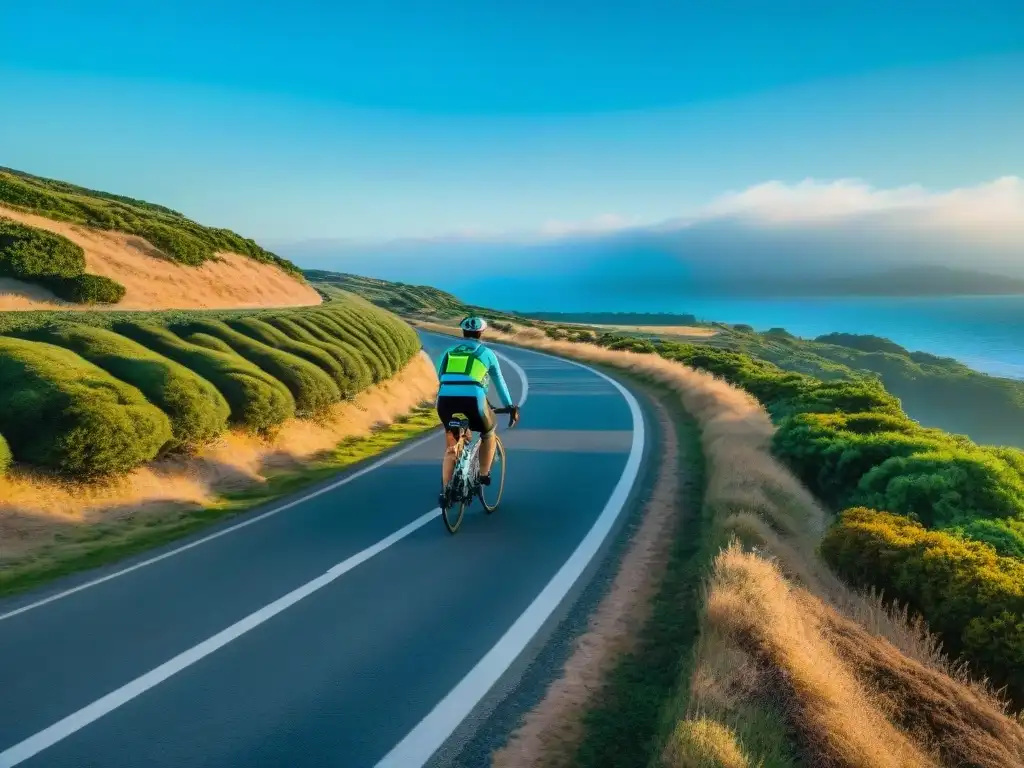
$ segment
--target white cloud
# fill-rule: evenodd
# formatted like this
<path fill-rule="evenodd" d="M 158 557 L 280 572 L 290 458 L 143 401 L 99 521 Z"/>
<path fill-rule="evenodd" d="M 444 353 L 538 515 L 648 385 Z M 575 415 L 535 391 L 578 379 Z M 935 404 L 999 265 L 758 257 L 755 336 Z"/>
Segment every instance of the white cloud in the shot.
<path fill-rule="evenodd" d="M 541 235 L 559 237 L 567 235 L 611 232 L 636 225 L 629 219 L 616 213 L 605 213 L 583 222 L 566 222 L 555 220 L 546 222 L 541 229 Z"/>
<path fill-rule="evenodd" d="M 828 182 L 806 179 L 794 185 L 773 181 L 752 186 L 740 192 L 731 192 L 721 196 L 697 211 L 695 219 L 737 218 L 772 224 L 828 223 L 886 213 L 893 223 L 904 223 L 910 228 L 925 226 L 972 229 L 976 227 L 992 228 L 996 231 L 1024 232 L 1024 178 L 1007 176 L 983 184 L 944 191 L 930 191 L 919 185 L 879 190 L 858 179 L 844 179 Z"/>

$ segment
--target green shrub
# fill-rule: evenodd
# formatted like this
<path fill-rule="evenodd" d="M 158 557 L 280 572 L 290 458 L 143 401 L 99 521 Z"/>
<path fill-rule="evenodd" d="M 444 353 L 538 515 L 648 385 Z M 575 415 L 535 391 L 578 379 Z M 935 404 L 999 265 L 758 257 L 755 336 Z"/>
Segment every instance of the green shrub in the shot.
<path fill-rule="evenodd" d="M 928 526 L 944 526 L 978 517 L 1012 517 L 1024 511 L 1024 485 L 1019 474 L 996 455 L 980 449 L 970 451 L 953 448 L 941 448 L 932 451 L 888 458 L 863 476 L 858 492 L 859 503 L 910 516 Z"/>
<path fill-rule="evenodd" d="M 20 279 L 30 280 L 41 277 L 56 277 L 73 278 L 83 274 L 85 267 L 84 249 L 65 237 L 40 229 L 29 227 L 0 217 L 0 274 Z"/>
<path fill-rule="evenodd" d="M 1024 562 L 1024 520 L 1018 519 L 974 519 L 951 530 L 952 533 L 990 545 L 998 554 L 1008 557 L 1016 557 Z"/>
<path fill-rule="evenodd" d="M 894 456 L 908 456 L 924 451 L 933 450 L 943 444 L 930 434 L 916 427 L 913 422 L 884 414 L 843 414 L 801 413 L 783 420 L 773 437 L 773 452 L 786 463 L 809 489 L 828 504 L 839 506 L 849 504 L 857 492 L 861 478 L 875 467 Z M 867 431 L 872 427 L 889 431 Z"/>
<path fill-rule="evenodd" d="M 413 354 L 409 342 L 410 335 L 404 332 L 408 326 L 386 311 L 368 304 L 352 302 L 348 303 L 339 302 L 323 308 L 324 312 L 352 325 L 357 325 L 363 328 L 369 339 L 385 352 L 386 358 L 393 373 L 397 373 L 406 364 Z M 418 346 L 418 336 L 416 342 Z"/>
<path fill-rule="evenodd" d="M 229 327 L 248 336 L 253 339 L 271 347 L 290 353 L 316 365 L 331 377 L 337 386 L 342 397 L 350 398 L 360 391 L 356 381 L 358 374 L 353 366 L 346 367 L 340 360 L 319 346 L 294 339 L 284 332 L 267 323 L 255 318 L 244 318 L 226 321 Z"/>
<path fill-rule="evenodd" d="M 230 410 L 228 403 L 217 389 L 208 381 L 184 366 L 152 351 L 132 340 L 110 330 L 88 326 L 74 324 L 33 333 L 30 338 L 67 348 L 115 377 L 136 387 L 169 417 L 175 441 L 189 449 L 218 437 L 226 428 Z"/>
<path fill-rule="evenodd" d="M 223 340 L 207 333 L 198 332 L 194 333 L 185 333 L 179 334 L 188 342 L 207 349 L 229 355 L 236 355 L 235 351 Z"/>
<path fill-rule="evenodd" d="M 1024 561 L 998 555 L 992 547 L 938 531 L 930 531 L 908 518 L 864 508 L 847 509 L 822 540 L 821 551 L 828 564 L 854 586 L 879 588 L 889 597 L 903 601 L 927 620 L 931 629 L 941 636 L 947 650 L 968 660 L 977 669 L 984 671 L 997 685 L 1005 685 L 1016 705 L 1024 704 Z"/>
<path fill-rule="evenodd" d="M 103 276 L 87 274 L 83 274 L 73 277 L 47 277 L 36 280 L 62 299 L 71 302 L 83 304 L 113 304 L 118 302 L 124 297 L 126 290 L 124 286 L 113 280 Z"/>
<path fill-rule="evenodd" d="M 387 378 L 386 370 L 383 360 L 361 336 L 335 323 L 314 321 L 313 317 L 300 314 L 295 314 L 287 317 L 291 322 L 322 341 L 330 343 L 345 342 L 355 349 L 371 373 L 371 383 L 377 383 Z"/>
<path fill-rule="evenodd" d="M 875 381 L 854 381 L 835 380 L 819 382 L 805 388 L 770 408 L 775 415 L 809 412 L 830 413 L 867 413 L 886 414 L 897 417 L 905 417 L 899 400 L 885 390 L 881 384 Z"/>
<path fill-rule="evenodd" d="M 285 385 L 235 353 L 219 351 L 188 342 L 163 327 L 139 323 L 117 323 L 115 330 L 137 341 L 148 348 L 183 365 L 209 381 L 220 391 L 230 405 L 232 422 L 259 432 L 268 431 L 295 415 L 295 400 Z"/>
<path fill-rule="evenodd" d="M 125 471 L 153 458 L 172 440 L 171 424 L 167 416 L 148 401 L 138 389 L 116 379 L 105 371 L 64 348 L 28 340 L 0 336 L 0 424 L 17 460 L 54 469 L 76 476 L 92 476 Z"/>
<path fill-rule="evenodd" d="M 319 413 L 342 398 L 338 387 L 328 374 L 316 365 L 305 359 L 265 344 L 232 328 L 220 320 L 198 320 L 175 326 L 175 330 L 208 334 L 222 341 L 238 354 L 287 386 L 295 399 L 297 415 L 303 416 Z"/>
<path fill-rule="evenodd" d="M 12 462 L 12 455 L 10 447 L 6 439 L 0 434 L 0 476 L 5 475 Z"/>
<path fill-rule="evenodd" d="M 321 349 L 331 356 L 342 366 L 353 383 L 355 392 L 360 392 L 373 384 L 373 374 L 369 365 L 357 348 L 340 339 L 327 340 L 326 335 L 319 331 L 315 333 L 290 317 L 262 316 L 262 321 L 285 334 L 292 340 Z"/>
<path fill-rule="evenodd" d="M 830 333 L 816 338 L 816 342 L 846 347 L 869 353 L 878 352 L 906 356 L 910 354 L 907 349 L 886 338 L 870 335 L 839 333 Z"/>
<path fill-rule="evenodd" d="M 364 326 L 338 316 L 330 316 L 321 312 L 304 315 L 302 319 L 326 332 L 327 338 L 341 338 L 349 341 L 361 351 L 374 373 L 374 382 L 378 383 L 391 377 L 394 372 L 393 361 L 394 353 L 387 350 L 365 330 Z"/>

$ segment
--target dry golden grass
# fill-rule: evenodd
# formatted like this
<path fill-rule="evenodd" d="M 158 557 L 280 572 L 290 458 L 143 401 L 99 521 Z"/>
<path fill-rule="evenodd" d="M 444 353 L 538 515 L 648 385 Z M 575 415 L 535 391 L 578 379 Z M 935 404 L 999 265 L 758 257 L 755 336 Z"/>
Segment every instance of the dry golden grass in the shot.
<path fill-rule="evenodd" d="M 859 768 L 905 768 L 942 765 L 887 719 L 885 703 L 858 679 L 852 670 L 820 630 L 816 614 L 806 605 L 815 598 L 791 585 L 771 562 L 733 546 L 719 553 L 710 584 L 707 607 L 708 620 L 773 672 L 768 688 L 798 732 L 806 760 L 813 765 Z"/>
<path fill-rule="evenodd" d="M 695 326 L 654 326 L 640 325 L 636 326 L 622 325 L 610 325 L 598 324 L 591 327 L 619 331 L 655 335 L 667 338 L 711 338 L 719 333 L 718 329 Z"/>
<path fill-rule="evenodd" d="M 212 309 L 306 306 L 320 304 L 320 296 L 312 287 L 272 265 L 261 263 L 242 255 L 221 253 L 218 260 L 195 267 L 182 265 L 165 258 L 144 239 L 123 233 L 102 231 L 17 211 L 0 206 L 0 216 L 62 235 L 84 248 L 87 273 L 110 277 L 126 287 L 125 297 L 117 304 L 104 307 L 117 310 Z M 0 284 L 0 311 L 40 309 L 104 308 L 95 306 L 85 307 L 61 301 L 47 291 L 20 281 L 9 279 Z"/>
<path fill-rule="evenodd" d="M 738 745 L 735 734 L 729 727 L 710 719 L 703 717 L 698 719 L 681 721 L 674 730 L 662 759 L 663 768 L 748 768 L 751 764 Z"/>
<path fill-rule="evenodd" d="M 726 765 L 745 749 L 751 762 L 759 758 L 748 747 L 771 751 L 772 742 L 781 743 L 785 729 L 795 734 L 800 759 L 807 765 L 884 768 L 888 766 L 1024 766 L 1024 727 L 983 684 L 969 679 L 962 668 L 951 666 L 921 622 L 873 597 L 854 593 L 833 575 L 814 552 L 828 519 L 813 497 L 769 454 L 773 425 L 762 407 L 749 395 L 712 376 L 651 355 L 609 351 L 595 346 L 552 341 L 535 329 L 522 329 L 511 335 L 491 334 L 507 342 L 636 373 L 672 388 L 700 426 L 707 470 L 706 499 L 721 534 L 741 540 L 748 550 L 736 543 L 719 554 L 707 590 L 706 609 L 689 692 L 689 708 L 679 720 L 688 753 L 673 739 L 662 757 L 666 765 Z M 732 725 L 738 734 L 731 757 L 715 756 L 724 732 L 702 723 L 703 717 Z M 782 711 L 786 723 L 774 722 L 764 713 Z M 773 764 L 791 765 L 787 757 Z"/>
<path fill-rule="evenodd" d="M 327 417 L 316 423 L 300 420 L 288 421 L 272 440 L 234 430 L 193 456 L 175 456 L 157 460 L 122 477 L 100 483 L 67 482 L 35 472 L 15 470 L 0 479 L 0 566 L 22 561 L 40 549 L 52 544 L 61 532 L 84 525 L 104 525 L 186 509 L 194 509 L 209 502 L 218 494 L 265 482 L 264 472 L 284 466 L 301 464 L 334 447 L 347 437 L 367 434 L 376 425 L 386 424 L 436 395 L 437 379 L 432 362 L 421 353 L 393 378 L 359 394 L 352 402 L 335 405 Z"/>

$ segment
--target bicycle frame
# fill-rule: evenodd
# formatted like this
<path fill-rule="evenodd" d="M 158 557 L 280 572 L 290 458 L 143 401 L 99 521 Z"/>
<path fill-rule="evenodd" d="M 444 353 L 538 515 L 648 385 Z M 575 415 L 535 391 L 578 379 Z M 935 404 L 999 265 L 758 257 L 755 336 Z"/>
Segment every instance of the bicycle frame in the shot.
<path fill-rule="evenodd" d="M 463 430 L 458 440 L 461 445 L 452 476 L 452 490 L 458 490 L 458 494 L 461 499 L 467 500 L 471 499 L 474 493 L 474 480 L 478 473 L 480 440 L 469 435 L 468 430 Z"/>

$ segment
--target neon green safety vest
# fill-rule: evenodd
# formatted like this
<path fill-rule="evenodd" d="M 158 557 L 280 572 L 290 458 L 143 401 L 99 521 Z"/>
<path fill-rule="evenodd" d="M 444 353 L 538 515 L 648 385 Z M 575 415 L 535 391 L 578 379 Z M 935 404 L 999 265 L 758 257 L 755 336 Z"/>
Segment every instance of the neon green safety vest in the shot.
<path fill-rule="evenodd" d="M 447 351 L 445 359 L 442 376 L 450 374 L 463 376 L 467 376 L 472 379 L 474 383 L 483 386 L 488 373 L 488 368 L 477 356 L 478 345 L 473 346 L 464 344 Z"/>

